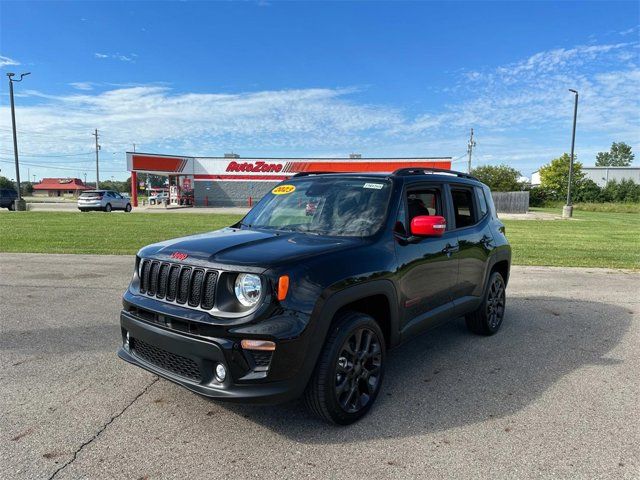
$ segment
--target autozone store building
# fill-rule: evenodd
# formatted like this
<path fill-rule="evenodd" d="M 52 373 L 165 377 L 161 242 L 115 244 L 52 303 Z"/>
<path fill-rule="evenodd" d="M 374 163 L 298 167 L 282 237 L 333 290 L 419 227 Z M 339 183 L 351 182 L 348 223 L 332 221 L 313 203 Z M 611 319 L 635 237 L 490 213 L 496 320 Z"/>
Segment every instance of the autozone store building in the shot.
<path fill-rule="evenodd" d="M 241 158 L 237 155 L 220 157 L 190 157 L 143 153 L 127 152 L 127 165 L 132 177 L 132 200 L 135 207 L 138 203 L 137 195 L 138 173 L 168 176 L 169 180 L 171 204 L 179 204 L 181 196 L 188 195 L 193 197 L 193 206 L 250 206 L 259 200 L 273 188 L 274 184 L 287 179 L 300 172 L 322 171 L 327 172 L 391 172 L 400 168 L 412 167 L 451 168 L 451 157 L 379 158 L 364 158 L 354 155 L 348 158 Z"/>

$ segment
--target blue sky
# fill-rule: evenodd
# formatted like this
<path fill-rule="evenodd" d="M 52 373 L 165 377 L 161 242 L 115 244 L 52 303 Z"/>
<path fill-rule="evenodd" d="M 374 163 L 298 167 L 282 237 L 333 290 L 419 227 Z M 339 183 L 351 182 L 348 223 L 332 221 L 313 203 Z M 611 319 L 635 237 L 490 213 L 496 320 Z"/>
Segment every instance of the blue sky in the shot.
<path fill-rule="evenodd" d="M 476 129 L 477 149 L 474 164 L 508 163 L 526 175 L 569 149 L 573 99 L 567 88 L 577 88 L 581 93 L 576 151 L 583 164 L 593 164 L 596 151 L 607 150 L 612 141 L 625 141 L 640 150 L 639 2 L 516 2 L 394 3 L 166 2 L 0 2 L 0 63 L 3 72 L 33 72 L 16 89 L 19 143 L 24 169 L 38 176 L 92 176 L 92 129 L 101 130 L 103 175 L 125 179 L 124 154 L 135 142 L 141 151 L 215 156 L 232 150 L 244 156 L 344 156 L 355 151 L 367 156 L 464 156 L 470 127 Z M 0 80 L 0 174 L 13 177 L 7 82 Z"/>

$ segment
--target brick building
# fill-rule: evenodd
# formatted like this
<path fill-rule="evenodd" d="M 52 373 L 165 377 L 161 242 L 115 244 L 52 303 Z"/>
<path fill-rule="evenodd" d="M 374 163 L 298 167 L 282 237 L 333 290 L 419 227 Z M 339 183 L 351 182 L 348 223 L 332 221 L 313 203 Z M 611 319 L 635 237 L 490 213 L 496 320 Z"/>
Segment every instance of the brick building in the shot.
<path fill-rule="evenodd" d="M 40 184 L 33 185 L 33 192 L 34 196 L 47 196 L 51 197 L 70 196 L 76 197 L 85 190 L 91 189 L 85 185 L 81 179 L 75 178 L 43 178 Z"/>

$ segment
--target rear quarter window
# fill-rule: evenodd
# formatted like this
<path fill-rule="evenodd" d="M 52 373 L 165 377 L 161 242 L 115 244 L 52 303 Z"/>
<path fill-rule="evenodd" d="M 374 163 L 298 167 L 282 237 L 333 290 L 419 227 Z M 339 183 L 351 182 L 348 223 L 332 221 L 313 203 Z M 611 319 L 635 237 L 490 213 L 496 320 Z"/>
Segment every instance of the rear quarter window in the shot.
<path fill-rule="evenodd" d="M 478 203 L 479 212 L 480 214 L 480 218 L 482 218 L 487 214 L 489 209 L 488 206 L 487 201 L 485 197 L 484 190 L 480 187 L 475 187 Z"/>

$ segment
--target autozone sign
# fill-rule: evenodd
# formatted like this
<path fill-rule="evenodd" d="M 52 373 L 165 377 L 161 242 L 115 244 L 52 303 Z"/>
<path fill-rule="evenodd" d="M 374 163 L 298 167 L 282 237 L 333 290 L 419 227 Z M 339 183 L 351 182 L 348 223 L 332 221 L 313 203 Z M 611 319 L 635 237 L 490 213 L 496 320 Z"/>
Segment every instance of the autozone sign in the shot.
<path fill-rule="evenodd" d="M 283 168 L 283 164 L 277 163 L 268 163 L 264 161 L 240 162 L 232 161 L 227 164 L 226 172 L 241 172 L 266 173 L 281 172 Z"/>

